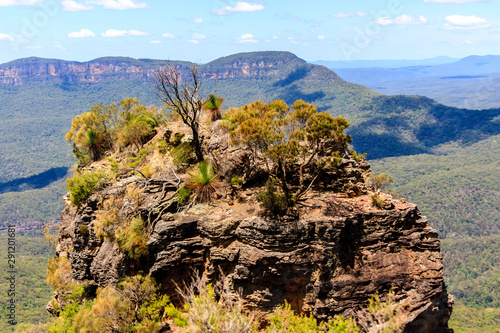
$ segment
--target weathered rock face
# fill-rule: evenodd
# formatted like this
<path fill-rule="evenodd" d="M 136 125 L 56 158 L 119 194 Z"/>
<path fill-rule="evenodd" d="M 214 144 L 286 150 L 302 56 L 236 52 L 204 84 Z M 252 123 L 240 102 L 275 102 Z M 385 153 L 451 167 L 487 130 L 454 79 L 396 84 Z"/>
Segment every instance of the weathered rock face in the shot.
<path fill-rule="evenodd" d="M 391 288 L 399 300 L 407 305 L 405 332 L 450 332 L 447 323 L 450 316 L 452 303 L 447 294 L 443 279 L 442 258 L 437 232 L 430 227 L 415 205 L 380 193 L 385 200 L 384 209 L 374 208 L 371 203 L 369 187 L 363 182 L 363 174 L 370 169 L 365 160 L 344 159 L 335 174 L 325 175 L 321 181 L 332 185 L 320 190 L 315 188 L 292 217 L 273 218 L 262 216 L 254 194 L 261 190 L 257 182 L 230 195 L 227 189 L 221 199 L 209 204 L 200 204 L 180 212 L 166 201 L 158 200 L 171 196 L 147 190 L 142 210 L 160 212 L 152 216 L 147 246 L 149 254 L 139 260 L 131 260 L 112 242 L 97 240 L 93 225 L 102 200 L 124 186 L 137 180 L 137 176 L 126 178 L 94 195 L 77 210 L 68 204 L 63 212 L 57 254 L 71 258 L 72 276 L 77 281 L 87 280 L 99 286 L 116 284 L 122 277 L 142 271 L 151 274 L 161 286 L 161 291 L 177 302 L 176 286 L 190 281 L 193 274 L 203 274 L 211 281 L 225 279 L 232 290 L 241 293 L 247 307 L 266 312 L 287 301 L 297 311 L 311 313 L 319 319 L 326 319 L 335 315 L 356 316 L 364 329 L 369 330 L 369 323 L 363 316 L 369 298 L 379 291 L 382 300 Z M 209 139 L 213 160 L 230 180 L 233 175 L 258 178 L 259 170 L 250 165 L 245 151 L 228 145 L 226 136 L 221 133 Z M 82 224 L 88 226 L 90 234 L 85 236 L 80 233 Z"/>
<path fill-rule="evenodd" d="M 86 62 L 67 61 L 52 59 L 44 59 L 32 57 L 0 65 L 0 83 L 9 84 L 21 84 L 27 79 L 34 78 L 38 80 L 45 81 L 84 82 L 101 82 L 120 79 L 146 79 L 153 74 L 153 68 L 134 59 L 124 58 L 97 59 L 92 61 Z"/>

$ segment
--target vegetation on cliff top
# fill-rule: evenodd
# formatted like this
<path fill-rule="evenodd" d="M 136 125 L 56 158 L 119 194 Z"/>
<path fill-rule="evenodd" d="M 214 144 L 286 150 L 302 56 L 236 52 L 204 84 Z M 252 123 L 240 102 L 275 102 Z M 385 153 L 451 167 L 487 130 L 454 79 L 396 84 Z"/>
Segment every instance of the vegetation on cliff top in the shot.
<path fill-rule="evenodd" d="M 301 100 L 295 101 L 291 108 L 283 101 L 277 100 L 268 104 L 260 102 L 255 102 L 238 109 L 229 109 L 224 116 L 234 145 L 242 144 L 248 147 L 255 162 L 263 164 L 271 181 L 276 179 L 288 204 L 292 205 L 301 199 L 304 194 L 311 188 L 318 177 L 325 168 L 336 167 L 345 155 L 348 144 L 353 140 L 343 132 L 349 126 L 349 122 L 340 116 L 335 118 L 325 112 L 318 112 L 316 107 Z M 291 180 L 298 176 L 298 181 L 295 187 Z"/>

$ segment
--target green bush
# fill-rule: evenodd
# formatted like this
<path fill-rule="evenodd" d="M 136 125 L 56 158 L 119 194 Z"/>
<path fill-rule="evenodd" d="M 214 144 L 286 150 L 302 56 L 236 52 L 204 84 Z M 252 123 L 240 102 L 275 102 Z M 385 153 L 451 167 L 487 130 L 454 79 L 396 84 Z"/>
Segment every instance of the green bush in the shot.
<path fill-rule="evenodd" d="M 358 162 L 363 158 L 367 156 L 367 154 L 366 153 L 360 154 L 358 154 L 355 150 L 351 150 L 350 152 L 354 160 L 356 160 Z"/>
<path fill-rule="evenodd" d="M 243 183 L 243 179 L 237 176 L 233 177 L 232 176 L 231 183 L 234 186 L 241 186 Z"/>
<path fill-rule="evenodd" d="M 76 144 L 77 143 L 73 143 L 73 153 L 76 158 L 76 162 L 77 166 L 81 166 L 86 164 L 89 163 L 90 159 L 87 149 L 83 148 L 79 148 Z"/>
<path fill-rule="evenodd" d="M 89 233 L 89 229 L 87 225 L 81 225 L 78 229 L 80 233 L 81 234 L 85 237 L 88 237 L 90 232 Z"/>
<path fill-rule="evenodd" d="M 137 259 L 144 255 L 146 255 L 148 252 L 146 244 L 148 239 L 148 237 L 145 231 L 145 226 L 144 222 L 141 217 L 137 217 L 132 220 L 131 225 L 126 228 L 119 227 L 116 231 L 116 241 L 119 247 L 123 252 L 127 253 L 129 257 L 133 259 Z"/>
<path fill-rule="evenodd" d="M 166 154 L 168 151 L 168 147 L 169 149 L 168 143 L 165 139 L 161 138 L 157 140 L 156 144 L 156 148 L 160 154 Z"/>
<path fill-rule="evenodd" d="M 318 325 L 316 319 L 312 315 L 308 316 L 302 315 L 295 315 L 291 308 L 291 305 L 285 302 L 285 304 L 274 311 L 268 317 L 269 325 L 266 329 L 266 332 L 279 333 L 303 333 L 318 332 Z"/>
<path fill-rule="evenodd" d="M 118 284 L 117 288 L 109 286 L 98 290 L 95 300 L 85 302 L 80 298 L 75 297 L 61 312 L 60 316 L 51 323 L 48 329 L 48 333 L 89 333 L 112 332 L 137 332 L 152 333 L 161 331 L 163 316 L 167 308 L 172 308 L 168 297 L 157 293 L 158 288 L 152 277 L 137 275 L 132 277 L 128 277 Z"/>
<path fill-rule="evenodd" d="M 104 169 L 100 169 L 95 171 L 88 171 L 76 172 L 72 177 L 67 180 L 67 188 L 70 193 L 70 200 L 73 205 L 78 206 L 83 202 L 89 198 L 91 194 L 100 189 L 104 187 L 106 183 L 111 179 L 108 174 Z"/>
<path fill-rule="evenodd" d="M 384 201 L 378 194 L 375 194 L 371 195 L 371 202 L 373 206 L 379 208 L 379 209 L 383 209 L 384 205 Z"/>
<path fill-rule="evenodd" d="M 145 148 L 141 148 L 137 153 L 135 157 L 131 157 L 128 164 L 127 165 L 128 168 L 136 168 L 141 165 L 146 161 L 149 154 L 152 148 L 146 147 Z"/>
<path fill-rule="evenodd" d="M 256 196 L 256 198 L 261 204 L 264 209 L 265 213 L 269 215 L 280 215 L 284 214 L 287 210 L 289 205 L 288 201 L 285 195 L 276 193 L 277 189 L 275 180 L 268 180 L 266 184 L 266 190 L 263 192 Z"/>
<path fill-rule="evenodd" d="M 118 137 L 120 146 L 125 147 L 129 145 L 135 145 L 139 149 L 156 133 L 154 129 L 148 122 L 136 120 L 127 125 L 122 128 L 118 134 Z"/>
<path fill-rule="evenodd" d="M 273 311 L 268 317 L 269 324 L 266 328 L 266 332 L 273 333 L 313 333 L 317 332 L 338 333 L 355 333 L 360 332 L 360 329 L 353 318 L 346 319 L 341 316 L 335 316 L 329 323 L 321 322 L 319 323 L 311 314 L 307 316 L 303 314 L 295 314 L 291 308 L 291 305 L 285 301 L 285 304 Z"/>
<path fill-rule="evenodd" d="M 371 174 L 370 172 L 369 180 L 373 186 L 375 190 L 381 190 L 388 186 L 389 184 L 393 182 L 393 179 L 385 173 L 381 173 L 375 176 L 373 172 Z"/>
<path fill-rule="evenodd" d="M 178 204 L 178 205 L 183 206 L 187 204 L 191 195 L 192 191 L 189 189 L 183 186 L 179 188 L 176 194 L 177 198 L 176 201 Z"/>
<path fill-rule="evenodd" d="M 173 159 L 174 166 L 178 169 L 185 169 L 196 161 L 196 157 L 195 153 L 194 148 L 190 142 L 183 142 L 170 150 L 170 154 Z"/>

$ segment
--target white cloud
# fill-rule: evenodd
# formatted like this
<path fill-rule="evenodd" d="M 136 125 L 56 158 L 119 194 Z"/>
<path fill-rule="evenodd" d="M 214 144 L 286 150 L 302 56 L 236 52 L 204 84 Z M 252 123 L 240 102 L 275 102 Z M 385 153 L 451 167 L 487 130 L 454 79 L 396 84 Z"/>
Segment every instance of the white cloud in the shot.
<path fill-rule="evenodd" d="M 121 37 L 126 36 L 128 35 L 128 31 L 122 30 L 109 29 L 104 33 L 100 34 L 104 37 Z"/>
<path fill-rule="evenodd" d="M 130 36 L 144 36 L 149 34 L 146 32 L 144 32 L 136 30 L 129 30 L 128 33 Z"/>
<path fill-rule="evenodd" d="M 193 21 L 193 23 L 197 24 L 201 24 L 203 23 L 203 19 L 201 18 L 194 18 Z"/>
<path fill-rule="evenodd" d="M 193 34 L 192 37 L 192 39 L 205 39 L 208 37 L 202 34 Z"/>
<path fill-rule="evenodd" d="M 331 14 L 330 17 L 337 18 L 347 18 L 357 16 L 362 17 L 367 16 L 367 14 L 363 12 L 359 12 L 359 11 L 355 13 L 351 12 L 342 12 L 334 14 Z"/>
<path fill-rule="evenodd" d="M 478 2 L 484 2 L 487 0 L 424 0 L 424 2 L 431 2 L 447 4 L 460 4 Z"/>
<path fill-rule="evenodd" d="M 79 3 L 78 3 L 72 0 L 64 0 L 60 3 L 62 6 L 62 10 L 65 11 L 71 12 L 84 11 L 91 10 L 94 8 L 91 6 L 86 5 Z"/>
<path fill-rule="evenodd" d="M 65 50 L 67 49 L 58 43 L 53 43 L 52 47 L 53 45 L 53 47 L 61 50 Z"/>
<path fill-rule="evenodd" d="M 468 40 L 465 40 L 461 43 L 464 44 L 469 45 L 473 45 L 474 43 Z"/>
<path fill-rule="evenodd" d="M 80 31 L 76 32 L 72 32 L 67 35 L 70 38 L 79 38 L 90 37 L 94 37 L 95 35 L 93 32 L 87 29 L 81 29 Z"/>
<path fill-rule="evenodd" d="M 175 38 L 175 35 L 174 35 L 170 33 L 166 33 L 162 34 L 163 37 L 168 38 Z"/>
<path fill-rule="evenodd" d="M 131 30 L 125 31 L 127 30 L 121 30 L 109 29 L 104 33 L 100 34 L 104 37 L 117 37 L 136 36 L 143 36 L 148 35 L 148 33 L 135 30 Z"/>
<path fill-rule="evenodd" d="M 278 40 L 280 38 L 277 36 L 273 36 L 272 39 Z"/>
<path fill-rule="evenodd" d="M 444 28 L 448 30 L 468 30 L 491 27 L 491 25 L 488 21 L 482 18 L 475 16 L 452 15 L 445 17 L 446 24 L 444 24 Z"/>
<path fill-rule="evenodd" d="M 245 33 L 247 34 L 244 34 L 239 37 L 235 38 L 236 42 L 239 43 L 256 43 L 258 42 L 253 35 L 254 34 Z"/>
<path fill-rule="evenodd" d="M 325 36 L 323 35 L 319 35 L 317 36 L 318 40 L 325 40 Z"/>
<path fill-rule="evenodd" d="M 406 15 L 403 15 L 399 16 L 394 18 L 394 19 L 387 17 L 379 17 L 375 22 L 380 25 L 390 25 L 394 24 L 401 25 L 420 24 L 424 24 L 428 21 L 425 17 L 421 16 Z"/>
<path fill-rule="evenodd" d="M 199 41 L 197 40 L 188 40 L 189 43 L 198 44 L 199 44 Z"/>
<path fill-rule="evenodd" d="M 148 8 L 148 5 L 145 3 L 132 0 L 92 0 L 87 2 L 89 3 L 103 6 L 103 8 L 107 9 L 116 10 L 139 9 Z"/>
<path fill-rule="evenodd" d="M 28 6 L 36 5 L 40 5 L 45 1 L 43 0 L 0 0 L 0 7 L 19 6 L 27 5 Z"/>
<path fill-rule="evenodd" d="M 152 44 L 161 44 L 162 42 L 158 40 L 153 40 L 149 42 Z"/>
<path fill-rule="evenodd" d="M 0 33 L 0 40 L 8 40 L 13 42 L 15 39 L 9 35 L 4 33 Z"/>
<path fill-rule="evenodd" d="M 238 2 L 235 7 L 227 6 L 222 8 L 216 9 L 212 9 L 212 13 L 218 15 L 227 15 L 231 14 L 235 12 L 251 12 L 260 10 L 264 10 L 264 6 L 259 4 L 253 4 L 246 2 Z"/>

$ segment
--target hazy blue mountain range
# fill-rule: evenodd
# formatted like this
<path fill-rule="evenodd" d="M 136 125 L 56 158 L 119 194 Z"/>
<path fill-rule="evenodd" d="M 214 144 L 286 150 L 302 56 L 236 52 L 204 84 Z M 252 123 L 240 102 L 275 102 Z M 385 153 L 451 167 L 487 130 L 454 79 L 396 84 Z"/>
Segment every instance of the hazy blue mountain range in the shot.
<path fill-rule="evenodd" d="M 364 64 L 359 64 L 358 68 L 348 67 L 335 68 L 333 63 L 326 66 L 332 69 L 345 80 L 365 85 L 379 92 L 390 95 L 403 94 L 415 94 L 430 97 L 443 104 L 457 107 L 481 109 L 485 108 L 500 107 L 500 99 L 497 93 L 500 87 L 500 56 L 491 55 L 487 56 L 471 56 L 452 62 L 432 65 L 402 66 L 394 67 L 389 63 L 372 66 L 368 63 Z"/>
<path fill-rule="evenodd" d="M 417 60 L 407 60 L 403 59 L 399 60 L 383 60 L 340 60 L 334 61 L 322 60 L 312 61 L 311 63 L 324 66 L 328 68 L 335 69 L 360 68 L 372 68 L 376 67 L 389 68 L 395 68 L 413 66 L 427 66 L 443 64 L 453 62 L 459 60 L 459 59 L 442 56 L 432 58 Z"/>

